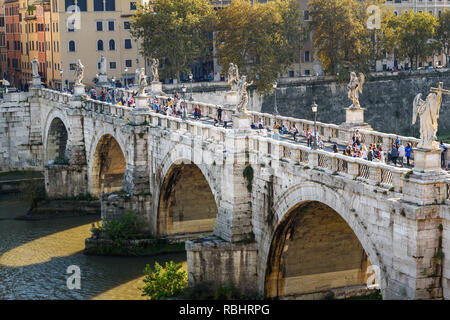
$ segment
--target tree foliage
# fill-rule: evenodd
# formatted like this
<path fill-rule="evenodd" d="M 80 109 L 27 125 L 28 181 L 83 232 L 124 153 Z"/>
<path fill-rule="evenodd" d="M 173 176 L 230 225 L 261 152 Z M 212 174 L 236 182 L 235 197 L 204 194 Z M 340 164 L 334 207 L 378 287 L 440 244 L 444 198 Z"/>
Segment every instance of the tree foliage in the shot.
<path fill-rule="evenodd" d="M 311 0 L 309 4 L 311 11 L 312 21 L 310 27 L 313 34 L 314 47 L 317 51 L 317 57 L 322 63 L 323 67 L 328 73 L 336 74 L 341 70 L 351 68 L 358 71 L 367 71 L 370 69 L 374 69 L 376 60 L 380 59 L 385 48 L 389 46 L 395 36 L 394 31 L 388 22 L 392 17 L 392 13 L 378 0 L 367 1 L 345 0 Z M 367 10 L 370 5 L 376 5 L 382 18 L 380 28 L 370 29 L 366 26 L 374 13 Z"/>
<path fill-rule="evenodd" d="M 430 56 L 435 52 L 440 49 L 440 43 L 433 40 L 438 26 L 438 19 L 432 15 L 424 12 L 420 13 L 415 13 L 408 11 L 392 19 L 396 29 L 398 53 L 400 58 L 408 58 L 412 67 L 414 64 L 416 69 L 418 64 L 418 59 L 424 59 Z"/>
<path fill-rule="evenodd" d="M 245 0 L 234 0 L 231 4 L 218 12 L 215 39 L 218 62 L 226 71 L 230 62 L 237 64 L 241 74 L 247 74 L 249 80 L 253 80 L 259 92 L 266 92 L 271 90 L 272 82 L 294 62 L 298 59 L 299 53 L 304 37 L 304 33 L 300 25 L 300 13 L 298 1 L 294 0 L 280 1 L 272 1 L 262 4 L 256 1 L 252 4 Z"/>
<path fill-rule="evenodd" d="M 179 79 L 179 72 L 188 73 L 190 64 L 198 58 L 206 56 L 210 52 L 212 52 L 212 43 L 210 36 L 215 19 L 215 11 L 209 0 L 154 0 L 146 4 L 139 7 L 135 14 L 135 17 L 132 23 L 132 34 L 138 36 L 142 41 L 142 52 L 145 57 L 157 58 L 164 64 L 161 73 L 163 77 L 175 78 Z"/>
<path fill-rule="evenodd" d="M 147 264 L 144 270 L 145 277 L 143 281 L 145 285 L 142 289 L 143 293 L 142 296 L 148 296 L 152 300 L 161 300 L 181 294 L 187 286 L 187 275 L 186 271 L 182 270 L 181 271 L 182 265 L 172 261 L 166 262 L 164 268 L 156 261 L 155 265 L 153 270 Z"/>
<path fill-rule="evenodd" d="M 445 54 L 448 56 L 449 55 L 450 43 L 450 10 L 445 10 L 445 11 L 441 13 L 441 15 L 439 19 L 439 24 L 436 31 L 436 39 L 440 42 Z"/>

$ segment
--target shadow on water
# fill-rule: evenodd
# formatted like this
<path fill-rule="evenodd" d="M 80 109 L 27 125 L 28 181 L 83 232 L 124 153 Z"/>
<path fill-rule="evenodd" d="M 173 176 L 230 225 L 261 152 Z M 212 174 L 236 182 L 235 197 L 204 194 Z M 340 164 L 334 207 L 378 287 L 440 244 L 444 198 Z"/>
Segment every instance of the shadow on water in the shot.
<path fill-rule="evenodd" d="M 103 299 L 142 299 L 141 292 L 138 288 L 142 286 L 143 270 L 146 264 L 153 266 L 156 261 L 161 264 L 171 260 L 182 264 L 186 259 L 185 253 L 161 255 L 150 257 L 127 258 L 86 256 L 80 252 L 70 256 L 54 258 L 47 262 L 21 267 L 5 267 L 0 265 L 0 299 L 90 299 L 94 298 Z M 71 274 L 66 273 L 67 267 L 72 265 L 80 266 L 81 275 L 81 289 L 71 289 L 67 288 L 67 279 Z"/>
<path fill-rule="evenodd" d="M 89 256 L 83 254 L 84 244 L 84 239 L 90 236 L 90 226 L 92 222 L 100 220 L 95 216 L 89 216 L 36 221 L 28 221 L 14 220 L 15 216 L 23 215 L 28 209 L 28 204 L 18 197 L 9 196 L 0 196 L 0 239 L 0 299 L 142 299 L 141 292 L 138 288 L 142 285 L 143 270 L 146 264 L 153 266 L 156 261 L 161 264 L 171 260 L 182 264 L 186 271 L 186 252 L 146 257 L 111 257 Z M 81 289 L 68 289 L 66 282 L 68 277 L 67 268 L 72 265 L 79 266 L 81 271 Z"/>

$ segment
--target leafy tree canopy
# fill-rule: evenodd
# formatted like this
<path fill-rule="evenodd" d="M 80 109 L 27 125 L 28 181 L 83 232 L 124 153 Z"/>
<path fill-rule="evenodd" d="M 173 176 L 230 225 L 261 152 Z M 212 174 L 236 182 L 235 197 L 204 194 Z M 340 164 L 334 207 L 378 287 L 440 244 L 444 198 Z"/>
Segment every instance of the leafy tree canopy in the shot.
<path fill-rule="evenodd" d="M 215 20 L 215 11 L 209 0 L 153 0 L 147 4 L 139 7 L 135 14 L 134 20 L 132 23 L 132 34 L 138 36 L 142 41 L 142 54 L 147 57 L 158 58 L 163 64 L 161 75 L 167 77 L 179 79 L 179 72 L 188 73 L 190 64 L 198 58 L 207 55 L 211 50 L 212 43 L 210 36 Z"/>
<path fill-rule="evenodd" d="M 246 74 L 248 79 L 254 81 L 258 91 L 267 92 L 271 90 L 273 81 L 293 63 L 298 59 L 305 33 L 300 24 L 301 14 L 297 0 L 277 1 L 272 1 L 262 4 L 255 1 L 253 5 L 247 0 L 233 0 L 231 4 L 219 11 L 215 31 L 216 55 L 219 63 L 226 71 L 230 62 L 237 64 L 239 68 L 240 74 Z"/>

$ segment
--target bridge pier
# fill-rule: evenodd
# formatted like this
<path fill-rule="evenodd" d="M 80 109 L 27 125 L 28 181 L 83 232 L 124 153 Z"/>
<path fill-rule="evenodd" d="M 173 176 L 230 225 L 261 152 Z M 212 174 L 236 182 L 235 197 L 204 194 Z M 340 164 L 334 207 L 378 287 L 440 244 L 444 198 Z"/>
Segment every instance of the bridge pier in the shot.
<path fill-rule="evenodd" d="M 66 110 L 66 125 L 59 118 L 55 118 L 50 125 L 49 131 L 48 135 L 57 135 L 54 137 L 47 137 L 48 142 L 53 140 L 53 148 L 57 148 L 55 156 L 57 157 L 49 160 L 44 167 L 45 187 L 47 196 L 51 198 L 65 198 L 88 194 L 89 193 L 88 182 L 88 168 L 86 158 L 84 135 L 84 118 L 81 111 L 81 101 L 76 97 L 72 97 Z M 55 120 L 59 120 L 59 128 L 53 131 L 52 127 Z M 51 148 L 47 142 L 47 149 Z"/>

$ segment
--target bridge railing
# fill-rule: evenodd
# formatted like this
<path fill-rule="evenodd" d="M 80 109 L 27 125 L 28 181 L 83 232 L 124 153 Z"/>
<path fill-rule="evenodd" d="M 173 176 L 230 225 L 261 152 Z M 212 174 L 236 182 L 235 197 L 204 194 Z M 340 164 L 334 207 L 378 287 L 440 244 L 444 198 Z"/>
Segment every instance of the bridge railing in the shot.
<path fill-rule="evenodd" d="M 282 163 L 289 163 L 295 165 L 299 165 L 305 168 L 315 168 L 327 171 L 333 175 L 342 175 L 371 184 L 388 188 L 393 188 L 396 192 L 400 192 L 402 185 L 401 177 L 411 170 L 408 169 L 395 167 L 379 162 L 374 162 L 330 152 L 322 150 L 314 150 L 306 146 L 259 136 L 251 136 L 250 148 L 258 158 L 254 159 L 259 164 L 260 157 L 269 156 L 271 159 L 278 160 Z"/>
<path fill-rule="evenodd" d="M 255 124 L 261 121 L 265 127 L 273 128 L 276 123 L 284 125 L 289 129 L 295 125 L 299 131 L 300 135 L 305 136 L 308 128 L 314 130 L 314 122 L 309 120 L 270 114 L 253 111 L 249 111 L 253 118 Z M 371 130 L 359 129 L 361 136 L 362 143 L 369 144 L 381 144 L 385 152 L 390 151 L 392 145 L 397 137 L 400 139 L 403 144 L 410 142 L 414 148 L 420 140 L 416 138 L 401 136 Z M 323 140 L 345 145 L 350 141 L 354 130 L 350 129 L 334 124 L 316 122 L 317 130 Z M 94 105 L 88 108 L 91 110 L 110 114 L 114 116 L 125 117 L 131 109 L 125 106 L 121 106 L 86 98 L 86 101 L 92 100 Z M 185 101 L 182 102 L 186 108 L 188 113 L 193 113 L 196 106 L 201 109 L 202 116 L 216 117 L 219 105 L 194 101 Z M 72 95 L 48 89 L 39 89 L 40 95 L 49 100 L 66 103 L 70 100 Z M 222 120 L 230 120 L 234 110 L 222 107 Z M 156 98 L 161 105 L 170 97 L 157 95 Z M 124 93 L 131 94 L 131 91 L 122 90 Z M 149 96 L 150 100 L 154 97 Z"/>
<path fill-rule="evenodd" d="M 129 118 L 129 115 L 133 108 L 110 103 L 92 99 L 86 97 L 84 104 L 84 110 L 89 111 L 96 113 L 104 114 L 125 119 Z"/>
<path fill-rule="evenodd" d="M 187 134 L 196 137 L 201 138 L 202 141 L 208 141 L 216 143 L 221 144 L 225 143 L 227 129 L 220 127 L 216 127 L 212 125 L 208 124 L 204 124 L 200 122 L 188 120 L 184 120 L 179 118 L 158 113 L 152 112 L 152 113 L 145 115 L 145 120 L 149 125 L 163 129 L 171 130 L 180 134 Z"/>
<path fill-rule="evenodd" d="M 305 136 L 308 128 L 314 131 L 314 121 L 265 113 L 254 111 L 249 111 L 253 118 L 253 123 L 257 124 L 260 120 L 265 127 L 273 128 L 276 123 L 284 125 L 289 129 L 295 125 L 299 131 L 300 135 Z M 417 138 L 385 133 L 372 130 L 359 129 L 361 136 L 362 143 L 367 144 L 380 144 L 385 151 L 390 149 L 398 136 L 402 144 L 411 143 L 411 147 L 415 147 L 419 141 Z M 354 132 L 354 129 L 345 128 L 335 124 L 316 122 L 317 130 L 324 141 L 329 141 L 340 144 L 345 144 L 349 143 Z M 199 107 L 203 116 L 209 116 L 213 118 L 217 117 L 217 111 L 219 105 L 212 104 L 195 101 L 182 101 L 186 107 L 188 112 L 193 114 L 195 107 Z M 232 113 L 234 115 L 234 110 L 222 107 L 222 119 L 231 120 Z M 165 96 L 157 96 L 158 103 L 161 104 L 170 97 Z"/>
<path fill-rule="evenodd" d="M 61 92 L 45 88 L 42 88 L 38 90 L 39 97 L 52 101 L 64 103 L 68 103 L 70 100 L 72 96 L 71 94 L 65 92 Z"/>

